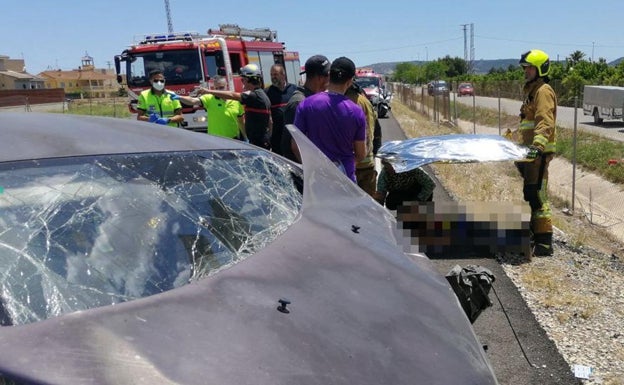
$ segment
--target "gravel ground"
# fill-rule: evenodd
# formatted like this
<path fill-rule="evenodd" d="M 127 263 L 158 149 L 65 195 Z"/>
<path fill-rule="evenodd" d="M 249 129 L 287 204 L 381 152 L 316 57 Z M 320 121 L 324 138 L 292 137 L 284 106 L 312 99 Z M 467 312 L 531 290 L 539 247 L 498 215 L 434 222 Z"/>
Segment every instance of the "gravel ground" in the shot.
<path fill-rule="evenodd" d="M 624 282 L 624 263 L 618 256 L 600 251 L 588 246 L 573 246 L 567 234 L 558 231 L 555 236 L 555 252 L 552 258 L 534 258 L 529 262 L 518 263 L 513 257 L 501 256 L 499 260 L 504 270 L 518 288 L 525 301 L 570 366 L 582 365 L 594 368 L 589 380 L 583 380 L 582 384 L 624 384 L 624 298 L 621 293 Z"/>
<path fill-rule="evenodd" d="M 557 207 L 557 197 L 552 197 L 555 228 L 554 243 L 554 256 L 527 260 L 523 256 L 499 255 L 498 259 L 506 273 L 518 288 L 525 301 L 572 369 L 576 365 L 591 367 L 593 371 L 588 380 L 581 380 L 581 384 L 624 385 L 624 251 L 623 245 L 603 230 L 590 224 L 582 218 L 566 215 L 563 207 Z M 518 193 L 521 189 L 521 181 L 512 163 L 494 164 L 436 165 L 432 167 L 438 179 L 455 199 L 465 201 L 518 201 Z M 453 128 L 436 128 L 426 118 L 414 113 L 399 105 L 393 106 L 393 114 L 409 136 L 435 135 L 452 132 Z"/>

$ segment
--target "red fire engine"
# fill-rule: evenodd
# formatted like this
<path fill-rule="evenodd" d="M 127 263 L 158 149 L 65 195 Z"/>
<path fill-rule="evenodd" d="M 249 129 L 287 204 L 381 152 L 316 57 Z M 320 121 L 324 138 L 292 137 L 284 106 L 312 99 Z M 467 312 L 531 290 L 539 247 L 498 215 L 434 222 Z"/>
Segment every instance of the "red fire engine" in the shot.
<path fill-rule="evenodd" d="M 276 63 L 285 65 L 288 81 L 295 84 L 299 82 L 300 62 L 298 53 L 285 50 L 284 43 L 277 41 L 277 33 L 267 28 L 257 29 L 246 29 L 230 24 L 224 24 L 218 29 L 209 29 L 206 35 L 190 32 L 141 36 L 135 43 L 114 58 L 118 83 L 126 85 L 130 100 L 129 107 L 131 112 L 136 113 L 136 103 L 140 92 L 150 87 L 148 76 L 153 69 L 161 69 L 166 77 L 166 88 L 181 95 L 190 95 L 197 86 L 212 87 L 212 80 L 216 75 L 226 76 L 230 90 L 243 91 L 239 73 L 240 68 L 250 63 L 258 64 L 262 71 L 265 84 L 270 85 L 270 67 Z M 184 107 L 183 111 L 188 129 L 206 132 L 205 112 L 200 108 Z"/>

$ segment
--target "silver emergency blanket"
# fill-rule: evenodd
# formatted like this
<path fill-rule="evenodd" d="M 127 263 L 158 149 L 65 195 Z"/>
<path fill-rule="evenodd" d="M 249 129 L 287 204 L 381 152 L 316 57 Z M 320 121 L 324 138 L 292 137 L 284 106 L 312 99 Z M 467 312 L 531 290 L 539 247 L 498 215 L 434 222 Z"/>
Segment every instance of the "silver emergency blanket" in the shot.
<path fill-rule="evenodd" d="M 393 166 L 396 172 L 405 172 L 434 162 L 457 163 L 486 162 L 496 161 L 523 160 L 526 156 L 528 149 L 497 135 L 486 135 L 458 134 L 456 135 L 444 135 L 414 138 L 400 141 L 392 141 L 384 143 L 380 148 L 376 156 L 389 161 Z"/>

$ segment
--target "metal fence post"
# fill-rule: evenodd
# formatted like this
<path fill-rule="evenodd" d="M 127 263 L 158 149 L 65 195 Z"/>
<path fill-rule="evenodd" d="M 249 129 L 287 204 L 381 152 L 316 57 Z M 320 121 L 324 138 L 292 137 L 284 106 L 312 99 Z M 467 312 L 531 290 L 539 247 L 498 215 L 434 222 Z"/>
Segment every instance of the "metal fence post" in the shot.
<path fill-rule="evenodd" d="M 500 88 L 500 84 L 499 87 L 497 89 L 498 107 L 498 123 L 499 135 L 501 135 L 501 101 Z"/>
<path fill-rule="evenodd" d="M 473 104 L 472 113 L 473 111 L 473 134 L 476 134 L 476 97 L 473 92 L 472 98 Z"/>
<path fill-rule="evenodd" d="M 575 192 L 576 170 L 576 156 L 577 134 L 577 118 L 578 98 L 578 94 L 574 98 L 574 121 L 573 128 L 574 126 L 572 157 L 572 164 L 573 168 L 572 173 L 572 195 L 571 210 L 574 214 L 575 204 Z"/>

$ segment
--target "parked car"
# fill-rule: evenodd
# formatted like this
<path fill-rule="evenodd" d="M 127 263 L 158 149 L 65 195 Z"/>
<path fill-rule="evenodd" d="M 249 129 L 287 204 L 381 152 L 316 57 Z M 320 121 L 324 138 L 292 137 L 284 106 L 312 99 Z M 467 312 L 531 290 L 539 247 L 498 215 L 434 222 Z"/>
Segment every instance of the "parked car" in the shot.
<path fill-rule="evenodd" d="M 447 82 L 443 80 L 438 80 L 428 83 L 428 93 L 430 96 L 439 95 L 448 95 L 449 93 L 449 87 Z"/>
<path fill-rule="evenodd" d="M 394 217 L 346 177 L 300 131 L 290 128 L 302 154 L 303 166 L 244 142 L 126 119 L 31 113 L 2 113 L 0 151 L 0 246 L 1 322 L 0 380 L 31 384 L 360 384 L 441 384 L 497 384 L 488 359 L 453 291 L 424 254 L 405 253 Z"/>
<path fill-rule="evenodd" d="M 465 83 L 460 83 L 458 86 L 457 91 L 457 95 L 458 97 L 465 96 L 474 96 L 474 89 L 472 83 L 467 82 Z"/>

